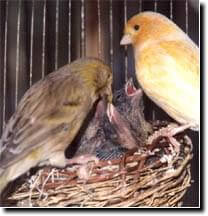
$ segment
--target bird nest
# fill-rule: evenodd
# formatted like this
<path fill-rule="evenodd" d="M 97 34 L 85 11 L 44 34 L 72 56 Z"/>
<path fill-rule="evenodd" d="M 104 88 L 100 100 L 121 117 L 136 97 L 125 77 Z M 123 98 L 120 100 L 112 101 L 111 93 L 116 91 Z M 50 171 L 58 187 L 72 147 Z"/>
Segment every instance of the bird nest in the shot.
<path fill-rule="evenodd" d="M 29 206 L 50 207 L 54 206 L 59 207 L 140 207 L 151 207 L 166 206 L 171 207 L 181 205 L 183 197 L 191 183 L 190 162 L 192 155 L 192 142 L 186 134 L 176 135 L 176 139 L 181 143 L 180 152 L 177 152 L 166 139 L 157 139 L 152 146 L 144 147 L 136 151 L 128 151 L 122 158 L 106 161 L 90 162 L 83 166 L 77 165 L 71 166 L 64 169 L 60 169 L 48 167 L 38 170 L 36 174 L 26 179 L 24 183 L 13 193 L 8 197 L 8 201 L 16 202 L 16 206 Z M 85 172 L 85 178 L 82 178 Z"/>

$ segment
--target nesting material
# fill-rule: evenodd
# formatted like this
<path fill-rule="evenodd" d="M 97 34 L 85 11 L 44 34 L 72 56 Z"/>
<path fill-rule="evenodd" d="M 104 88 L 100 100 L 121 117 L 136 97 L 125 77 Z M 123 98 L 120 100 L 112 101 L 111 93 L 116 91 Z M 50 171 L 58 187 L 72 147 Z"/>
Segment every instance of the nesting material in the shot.
<path fill-rule="evenodd" d="M 120 159 L 105 161 L 101 161 L 97 164 L 93 162 L 90 162 L 84 166 L 76 165 L 63 169 L 49 168 L 49 167 L 38 170 L 36 174 L 25 180 L 25 183 L 21 186 L 12 194 L 8 198 L 8 202 L 16 203 L 17 206 L 62 207 L 153 207 L 166 206 L 171 207 L 181 205 L 183 197 L 191 183 L 190 162 L 192 155 L 192 143 L 189 137 L 185 133 L 174 137 L 181 143 L 180 152 L 176 152 L 174 148 L 164 139 L 157 140 L 154 146 L 144 147 L 136 151 L 129 151 Z M 154 130 L 159 130 L 160 122 L 154 125 Z"/>

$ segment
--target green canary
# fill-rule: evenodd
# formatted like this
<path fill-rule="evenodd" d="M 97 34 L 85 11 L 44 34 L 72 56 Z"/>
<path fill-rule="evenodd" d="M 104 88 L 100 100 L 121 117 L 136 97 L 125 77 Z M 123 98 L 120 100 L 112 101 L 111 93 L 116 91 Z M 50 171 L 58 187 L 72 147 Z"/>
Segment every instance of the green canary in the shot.
<path fill-rule="evenodd" d="M 15 112 L 8 122 L 3 132 L 0 142 L 0 195 L 7 184 L 26 172 L 31 168 L 36 166 L 49 165 L 60 167 L 64 167 L 68 164 L 64 154 L 66 149 L 74 139 L 83 123 L 96 101 L 102 98 L 106 98 L 111 104 L 112 98 L 112 74 L 111 69 L 100 60 L 93 58 L 82 58 L 64 66 L 56 71 L 51 73 L 43 79 L 32 86 L 25 94 L 21 100 Z"/>

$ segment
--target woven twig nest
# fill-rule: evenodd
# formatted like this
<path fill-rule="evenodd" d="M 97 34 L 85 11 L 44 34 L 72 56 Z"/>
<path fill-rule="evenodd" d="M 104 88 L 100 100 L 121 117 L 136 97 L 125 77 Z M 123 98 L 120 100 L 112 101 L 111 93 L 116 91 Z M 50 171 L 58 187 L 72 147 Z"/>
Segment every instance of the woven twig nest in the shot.
<path fill-rule="evenodd" d="M 170 144 L 165 140 L 160 140 L 151 151 L 147 148 L 143 148 L 137 151 L 128 152 L 120 159 L 108 161 L 101 161 L 97 164 L 93 162 L 90 162 L 84 166 L 77 165 L 63 169 L 59 169 L 47 167 L 39 170 L 36 174 L 32 176 L 7 199 L 11 201 L 16 201 L 17 206 L 54 206 L 59 207 L 63 206 L 78 207 L 136 207 L 176 206 L 180 206 L 183 197 L 191 183 L 190 165 L 190 161 L 192 157 L 192 143 L 188 136 L 184 134 L 176 137 L 181 144 L 180 153 L 175 152 L 174 148 L 170 151 Z M 85 178 L 82 179 L 80 173 L 85 173 Z"/>

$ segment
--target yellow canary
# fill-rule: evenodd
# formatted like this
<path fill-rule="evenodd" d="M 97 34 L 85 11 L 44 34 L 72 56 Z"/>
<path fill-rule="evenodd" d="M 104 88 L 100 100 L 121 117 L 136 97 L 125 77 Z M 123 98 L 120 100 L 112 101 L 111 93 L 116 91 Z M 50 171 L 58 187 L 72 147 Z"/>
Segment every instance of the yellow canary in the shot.
<path fill-rule="evenodd" d="M 143 12 L 130 18 L 125 26 L 124 35 L 120 43 L 123 45 L 132 44 L 134 52 L 136 75 L 138 81 L 146 94 L 159 106 L 178 122 L 184 125 L 190 125 L 191 129 L 198 130 L 200 118 L 200 83 L 199 60 L 199 53 L 198 48 L 194 42 L 174 23 L 166 17 L 158 13 L 152 12 Z"/>
<path fill-rule="evenodd" d="M 67 65 L 52 73 L 32 86 L 25 94 L 19 104 L 15 112 L 4 129 L 2 137 L 0 141 L 0 194 L 9 182 L 15 179 L 27 171 L 32 167 L 40 165 L 50 165 L 59 167 L 63 167 L 67 164 L 67 160 L 64 155 L 65 150 L 75 137 L 89 112 L 92 108 L 95 102 L 101 98 L 106 98 L 110 103 L 112 100 L 112 92 L 111 88 L 112 82 L 112 74 L 111 69 L 100 60 L 92 58 L 84 58 Z"/>

